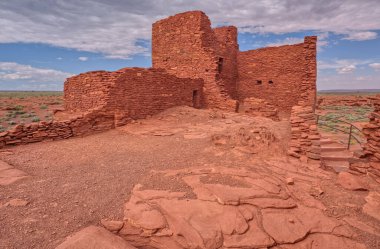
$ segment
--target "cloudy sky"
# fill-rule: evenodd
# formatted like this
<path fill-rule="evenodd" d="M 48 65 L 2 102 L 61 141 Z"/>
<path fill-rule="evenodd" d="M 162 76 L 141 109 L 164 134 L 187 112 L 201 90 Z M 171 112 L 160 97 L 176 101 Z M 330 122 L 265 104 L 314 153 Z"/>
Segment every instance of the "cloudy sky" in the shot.
<path fill-rule="evenodd" d="M 234 25 L 239 28 L 239 42 L 241 50 L 248 50 L 266 46 L 300 43 L 305 35 L 318 35 L 318 89 L 369 89 L 380 88 L 380 0 L 245 0 L 205 0 L 197 1 L 173 0 L 1 0 L 0 5 L 0 90 L 62 90 L 64 79 L 78 73 L 94 70 L 113 70 L 130 66 L 149 67 L 151 63 L 151 26 L 152 22 L 176 13 L 191 10 L 202 10 L 210 17 L 213 26 Z"/>

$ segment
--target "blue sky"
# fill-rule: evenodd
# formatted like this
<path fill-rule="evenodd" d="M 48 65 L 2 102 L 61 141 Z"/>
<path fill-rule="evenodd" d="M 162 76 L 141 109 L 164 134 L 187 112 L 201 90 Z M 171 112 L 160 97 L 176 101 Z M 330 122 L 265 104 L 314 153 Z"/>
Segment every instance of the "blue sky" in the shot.
<path fill-rule="evenodd" d="M 380 88 L 380 2 L 375 0 L 361 1 L 348 0 L 342 1 L 300 1 L 296 0 L 280 1 L 276 0 L 260 1 L 237 0 L 233 1 L 167 1 L 163 0 L 151 1 L 146 0 L 126 1 L 114 0 L 104 1 L 98 0 L 68 1 L 48 0 L 44 1 L 17 0 L 0 2 L 0 69 L 0 90 L 62 90 L 65 78 L 83 72 L 95 70 L 115 70 L 125 67 L 151 67 L 150 45 L 151 27 L 152 22 L 176 13 L 194 9 L 203 10 L 210 18 L 213 26 L 234 25 L 238 27 L 240 50 L 256 49 L 261 47 L 300 43 L 305 35 L 315 35 L 319 36 L 318 47 L 318 89 L 369 89 Z"/>

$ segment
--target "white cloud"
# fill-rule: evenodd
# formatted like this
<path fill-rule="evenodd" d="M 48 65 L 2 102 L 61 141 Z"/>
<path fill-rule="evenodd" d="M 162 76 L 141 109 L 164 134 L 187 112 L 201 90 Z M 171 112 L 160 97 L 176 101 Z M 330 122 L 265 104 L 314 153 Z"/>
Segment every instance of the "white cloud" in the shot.
<path fill-rule="evenodd" d="M 264 46 L 273 46 L 275 47 L 285 45 L 290 45 L 302 43 L 304 42 L 304 38 L 294 37 L 286 37 L 285 39 L 281 40 L 277 40 L 277 41 L 265 44 Z M 328 32 L 324 32 L 319 34 L 318 35 L 317 47 L 319 51 L 322 51 L 324 47 L 328 45 L 328 40 L 327 40 L 329 35 Z"/>
<path fill-rule="evenodd" d="M 275 46 L 290 45 L 295 44 L 302 43 L 304 42 L 304 38 L 288 37 L 282 40 L 279 40 L 275 42 L 271 43 L 269 43 L 265 46 Z"/>
<path fill-rule="evenodd" d="M 361 41 L 368 40 L 376 39 L 377 38 L 377 34 L 376 32 L 368 31 L 360 32 L 360 31 L 358 32 L 349 32 L 346 37 L 342 38 L 345 40 Z"/>
<path fill-rule="evenodd" d="M 58 57 L 55 59 L 59 60 L 63 60 L 63 58 L 62 57 Z"/>
<path fill-rule="evenodd" d="M 317 86 L 318 90 L 344 89 L 379 89 L 379 85 L 378 80 L 380 76 L 379 72 L 374 73 L 376 74 L 371 75 L 352 77 L 352 74 L 336 74 L 332 75 L 328 74 L 319 74 L 317 82 Z"/>
<path fill-rule="evenodd" d="M 360 40 L 367 39 L 373 39 L 375 35 L 372 30 L 380 30 L 380 24 L 378 18 L 380 14 L 380 6 L 377 0 L 329 0 L 313 1 L 289 0 L 285 1 L 273 0 L 237 0 L 233 1 L 225 0 L 179 1 L 159 0 L 155 1 L 145 0 L 136 1 L 128 0 L 84 0 L 80 1 L 72 0 L 50 0 L 47 5 L 46 1 L 22 0 L 18 1 L 0 1 L 0 43 L 22 42 L 41 43 L 84 51 L 103 53 L 106 57 L 125 59 L 137 54 L 148 54 L 150 49 L 138 41 L 151 39 L 151 23 L 157 20 L 180 12 L 197 9 L 202 10 L 209 16 L 214 26 L 227 24 L 236 26 L 242 31 L 266 33 L 284 33 L 311 30 L 323 32 L 331 32 L 347 35 L 346 39 Z"/>
<path fill-rule="evenodd" d="M 340 74 L 351 73 L 355 71 L 356 70 L 356 66 L 354 65 L 347 65 L 349 66 L 340 67 L 342 68 L 337 68 L 336 71 Z"/>
<path fill-rule="evenodd" d="M 322 60 L 318 61 L 318 68 L 319 70 L 332 69 L 338 70 L 344 68 L 356 67 L 366 65 L 373 62 L 370 60 L 365 60 L 347 59 L 337 59 L 329 61 L 324 61 Z"/>
<path fill-rule="evenodd" d="M 87 61 L 88 59 L 88 57 L 78 57 L 78 60 L 83 61 Z"/>
<path fill-rule="evenodd" d="M 18 81 L 37 82 L 41 83 L 45 82 L 49 83 L 50 82 L 62 83 L 67 77 L 73 76 L 73 74 L 52 69 L 40 68 L 36 68 L 29 65 L 25 65 L 12 62 L 0 62 L 0 82 Z"/>
<path fill-rule="evenodd" d="M 377 71 L 380 71 L 380 63 L 373 63 L 369 64 L 369 66 Z"/>

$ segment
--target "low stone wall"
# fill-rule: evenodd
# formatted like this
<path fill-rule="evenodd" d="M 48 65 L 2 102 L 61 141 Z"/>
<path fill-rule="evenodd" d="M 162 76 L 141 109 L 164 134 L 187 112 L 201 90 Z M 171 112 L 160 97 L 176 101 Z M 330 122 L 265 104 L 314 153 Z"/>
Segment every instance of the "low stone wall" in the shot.
<path fill-rule="evenodd" d="M 69 119 L 65 120 L 34 123 L 30 124 L 21 124 L 16 126 L 11 130 L 0 133 L 0 148 L 7 146 L 31 143 L 49 140 L 59 140 L 68 138 L 74 136 L 82 136 L 96 133 L 114 128 L 114 114 L 108 114 L 99 110 L 96 110 L 89 113 L 82 113 L 74 115 Z"/>
<path fill-rule="evenodd" d="M 380 100 L 374 102 L 374 108 L 375 108 L 374 112 L 370 115 L 370 119 L 369 123 L 364 126 L 363 132 L 367 139 L 367 143 L 363 145 L 364 158 L 366 158 L 370 161 L 365 163 L 358 162 L 360 163 L 355 163 L 350 165 L 350 169 L 372 176 L 376 181 L 380 182 Z"/>
<path fill-rule="evenodd" d="M 252 98 L 247 98 L 242 101 L 239 106 L 239 111 L 240 113 L 244 113 L 255 116 L 261 116 L 269 118 L 275 121 L 279 121 L 278 110 L 275 106 L 269 103 L 262 99 L 251 97 Z"/>
<path fill-rule="evenodd" d="M 312 107 L 306 106 L 293 106 L 291 113 L 290 124 L 291 122 L 291 139 L 288 154 L 299 159 L 302 155 L 306 155 L 308 158 L 318 160 L 320 159 L 320 136 L 317 128 L 317 124 L 315 115 L 313 111 Z"/>

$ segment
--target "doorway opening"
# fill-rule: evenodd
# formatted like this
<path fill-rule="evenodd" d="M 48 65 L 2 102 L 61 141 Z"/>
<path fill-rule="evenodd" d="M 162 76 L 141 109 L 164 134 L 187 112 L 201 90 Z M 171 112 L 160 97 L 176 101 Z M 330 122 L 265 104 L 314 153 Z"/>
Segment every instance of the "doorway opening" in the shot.
<path fill-rule="evenodd" d="M 200 108 L 200 95 L 198 90 L 193 90 L 192 101 L 193 107 L 196 108 Z"/>

